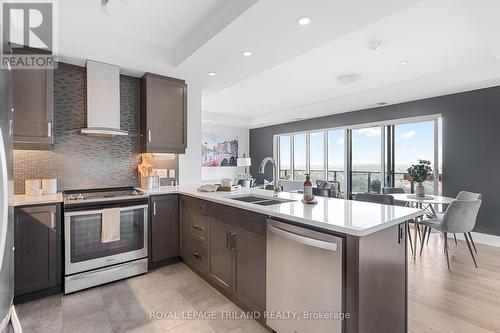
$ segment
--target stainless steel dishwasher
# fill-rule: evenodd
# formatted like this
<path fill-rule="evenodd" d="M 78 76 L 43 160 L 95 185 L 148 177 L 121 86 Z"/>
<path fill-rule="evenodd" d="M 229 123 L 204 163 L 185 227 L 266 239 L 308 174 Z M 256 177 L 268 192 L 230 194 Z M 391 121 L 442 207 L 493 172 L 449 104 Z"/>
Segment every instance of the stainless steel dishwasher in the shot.
<path fill-rule="evenodd" d="M 266 297 L 267 307 L 266 324 L 278 333 L 329 333 L 342 331 L 342 321 L 336 317 L 342 312 L 342 270 L 343 266 L 342 253 L 342 238 L 329 235 L 273 220 L 268 219 L 267 230 L 267 271 L 266 282 L 267 286 Z"/>

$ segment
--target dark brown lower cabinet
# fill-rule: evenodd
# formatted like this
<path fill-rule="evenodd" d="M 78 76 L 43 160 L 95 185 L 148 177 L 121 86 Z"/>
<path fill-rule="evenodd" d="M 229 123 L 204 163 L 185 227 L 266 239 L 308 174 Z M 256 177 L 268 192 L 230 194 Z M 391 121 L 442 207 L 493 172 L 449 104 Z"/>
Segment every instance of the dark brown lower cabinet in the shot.
<path fill-rule="evenodd" d="M 245 311 L 265 311 L 266 305 L 266 216 L 239 209 L 192 198 L 181 195 L 181 217 L 180 221 L 181 235 L 181 256 L 185 263 Z M 259 321 L 265 325 L 263 317 Z"/>
<path fill-rule="evenodd" d="M 233 287 L 233 277 L 234 255 L 235 251 L 233 243 L 233 235 L 230 225 L 211 217 L 208 220 L 208 277 L 228 294 L 231 294 Z"/>
<path fill-rule="evenodd" d="M 15 233 L 15 302 L 18 303 L 61 291 L 61 265 L 62 259 L 61 236 L 61 208 L 59 204 L 57 205 L 52 205 L 21 207 L 15 208 L 15 223 L 14 227 Z"/>
<path fill-rule="evenodd" d="M 235 297 L 240 302 L 248 305 L 251 309 L 262 312 L 266 310 L 266 277 L 265 273 L 266 261 L 266 236 L 240 228 L 233 228 L 234 236 L 235 251 L 234 284 L 233 288 Z"/>
<path fill-rule="evenodd" d="M 164 264 L 168 264 L 179 260 L 179 206 L 178 195 L 173 194 L 165 195 L 152 196 L 150 200 L 150 205 L 151 216 L 149 225 L 150 229 L 149 236 L 149 257 L 150 267 L 156 267 Z"/>

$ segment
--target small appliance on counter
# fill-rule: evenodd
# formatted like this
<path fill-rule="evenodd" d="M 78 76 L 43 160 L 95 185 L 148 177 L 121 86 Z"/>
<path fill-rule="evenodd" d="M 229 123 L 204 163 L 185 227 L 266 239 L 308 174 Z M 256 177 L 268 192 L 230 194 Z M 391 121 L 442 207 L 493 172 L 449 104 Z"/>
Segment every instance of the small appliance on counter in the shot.
<path fill-rule="evenodd" d="M 25 179 L 25 195 L 30 196 L 40 196 L 43 194 L 42 185 L 41 179 Z"/>

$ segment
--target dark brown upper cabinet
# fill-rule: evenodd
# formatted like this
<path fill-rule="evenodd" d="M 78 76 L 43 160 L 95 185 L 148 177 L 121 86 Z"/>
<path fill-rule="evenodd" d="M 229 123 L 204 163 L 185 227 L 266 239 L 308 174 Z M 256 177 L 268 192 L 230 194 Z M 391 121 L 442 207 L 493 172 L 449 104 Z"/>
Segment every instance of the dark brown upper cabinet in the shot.
<path fill-rule="evenodd" d="M 149 73 L 147 73 L 142 77 L 141 88 L 141 153 L 184 153 L 187 145 L 187 86 L 185 81 L 161 76 Z"/>
<path fill-rule="evenodd" d="M 53 69 L 13 69 L 12 74 L 13 108 L 13 139 L 14 149 L 26 149 L 51 150 L 53 142 Z"/>

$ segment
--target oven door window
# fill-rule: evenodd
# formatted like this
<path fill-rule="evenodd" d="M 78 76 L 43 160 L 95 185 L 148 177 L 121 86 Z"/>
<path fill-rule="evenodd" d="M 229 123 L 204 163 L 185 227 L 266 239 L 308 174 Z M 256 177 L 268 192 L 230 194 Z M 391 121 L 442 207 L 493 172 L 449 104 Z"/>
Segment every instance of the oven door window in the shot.
<path fill-rule="evenodd" d="M 101 233 L 102 221 L 101 214 L 95 214 L 71 216 L 70 225 L 71 262 L 74 263 L 99 258 L 106 257 L 121 253 L 142 249 L 144 246 L 144 224 L 145 218 L 144 213 L 144 209 L 138 208 L 139 209 L 128 210 L 120 212 L 120 240 L 106 243 L 101 243 Z"/>

